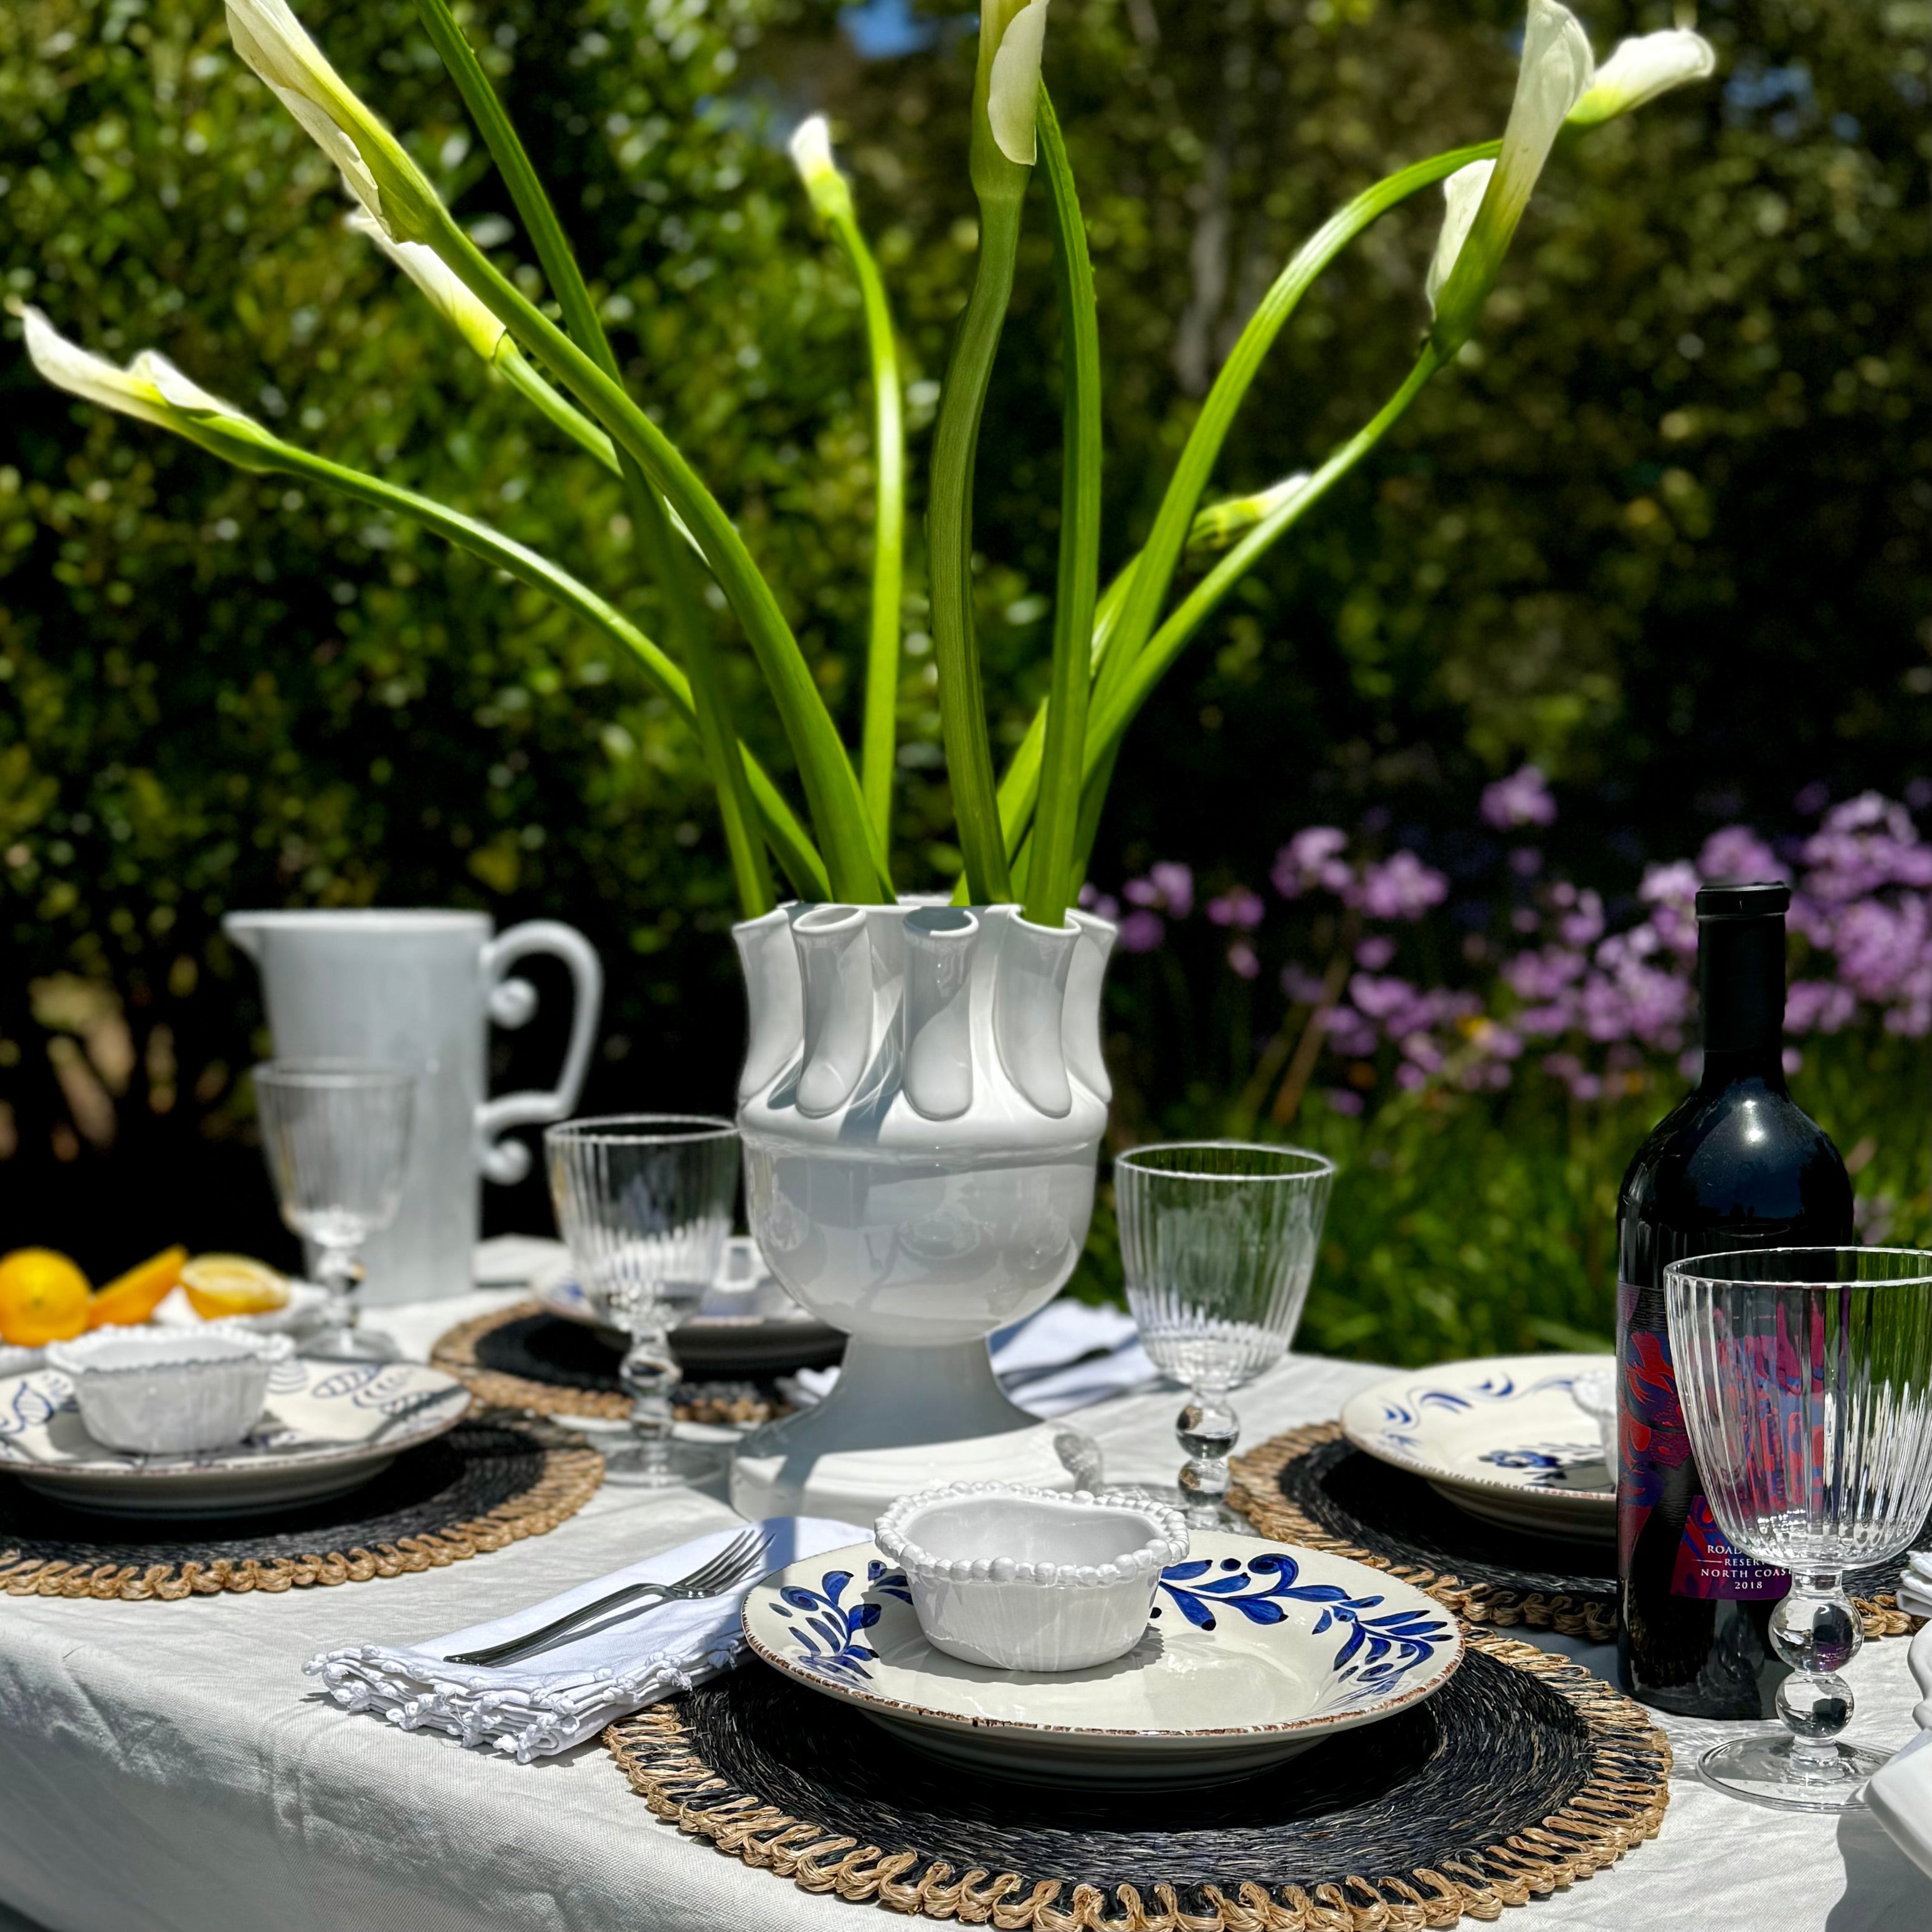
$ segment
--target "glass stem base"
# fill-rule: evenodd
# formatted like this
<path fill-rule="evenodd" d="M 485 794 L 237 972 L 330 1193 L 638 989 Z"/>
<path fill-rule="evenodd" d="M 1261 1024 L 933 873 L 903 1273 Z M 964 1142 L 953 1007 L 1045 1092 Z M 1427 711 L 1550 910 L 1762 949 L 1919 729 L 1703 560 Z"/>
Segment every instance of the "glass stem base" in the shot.
<path fill-rule="evenodd" d="M 1862 1786 L 1892 1755 L 1837 1741 L 1808 1745 L 1801 1751 L 1790 1736 L 1766 1735 L 1737 1739 L 1711 1750 L 1699 1762 L 1700 1774 L 1706 1783 L 1727 1793 L 1774 1809 L 1832 1813 L 1863 1807 Z"/>
<path fill-rule="evenodd" d="M 382 1332 L 356 1325 L 325 1328 L 301 1340 L 297 1352 L 302 1357 L 314 1360 L 374 1363 L 385 1363 L 404 1360 L 404 1351 L 392 1338 Z"/>

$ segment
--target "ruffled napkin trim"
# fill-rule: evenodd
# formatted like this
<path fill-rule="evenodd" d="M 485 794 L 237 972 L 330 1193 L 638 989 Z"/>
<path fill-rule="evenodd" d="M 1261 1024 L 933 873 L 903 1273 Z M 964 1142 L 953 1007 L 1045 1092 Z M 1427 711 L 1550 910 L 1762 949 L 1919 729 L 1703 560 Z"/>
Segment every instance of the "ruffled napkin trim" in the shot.
<path fill-rule="evenodd" d="M 350 1646 L 317 1656 L 304 1665 L 304 1674 L 320 1677 L 331 1700 L 347 1712 L 377 1712 L 404 1730 L 442 1730 L 470 1747 L 487 1745 L 524 1763 L 570 1748 L 645 1703 L 692 1688 L 696 1682 L 734 1666 L 743 1652 L 742 1639 L 734 1636 L 693 1654 L 651 1653 L 627 1670 L 593 1670 L 506 1687 L 500 1672 L 447 1664 L 420 1652 L 370 1645 Z"/>

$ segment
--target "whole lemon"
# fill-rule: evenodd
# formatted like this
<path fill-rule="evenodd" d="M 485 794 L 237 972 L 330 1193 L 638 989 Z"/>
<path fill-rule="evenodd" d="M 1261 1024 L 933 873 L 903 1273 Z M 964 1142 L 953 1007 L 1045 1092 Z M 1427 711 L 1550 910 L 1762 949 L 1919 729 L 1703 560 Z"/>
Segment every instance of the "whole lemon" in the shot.
<path fill-rule="evenodd" d="M 80 1334 L 87 1326 L 91 1290 L 87 1278 L 69 1258 L 51 1250 L 29 1248 L 14 1251 L 0 1258 L 0 1340 L 14 1346 L 35 1347 Z"/>

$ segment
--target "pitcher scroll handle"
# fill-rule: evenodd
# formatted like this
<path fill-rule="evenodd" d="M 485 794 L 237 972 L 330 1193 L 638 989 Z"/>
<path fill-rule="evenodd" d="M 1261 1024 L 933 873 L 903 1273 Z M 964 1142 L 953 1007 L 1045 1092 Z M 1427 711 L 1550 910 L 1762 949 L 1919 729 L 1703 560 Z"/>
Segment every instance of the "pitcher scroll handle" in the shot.
<path fill-rule="evenodd" d="M 602 974 L 598 956 L 580 933 L 556 921 L 532 921 L 513 927 L 486 945 L 482 955 L 490 1018 L 500 1024 L 514 1028 L 526 1023 L 536 1010 L 536 995 L 527 981 L 504 977 L 514 962 L 532 954 L 548 954 L 563 960 L 572 975 L 574 998 L 571 1034 L 563 1067 L 554 1089 L 513 1093 L 484 1102 L 476 1113 L 475 1142 L 478 1168 L 491 1181 L 511 1185 L 526 1177 L 532 1164 L 530 1149 L 523 1141 L 498 1138 L 513 1126 L 562 1120 L 574 1108 L 585 1076 L 601 1009 Z"/>

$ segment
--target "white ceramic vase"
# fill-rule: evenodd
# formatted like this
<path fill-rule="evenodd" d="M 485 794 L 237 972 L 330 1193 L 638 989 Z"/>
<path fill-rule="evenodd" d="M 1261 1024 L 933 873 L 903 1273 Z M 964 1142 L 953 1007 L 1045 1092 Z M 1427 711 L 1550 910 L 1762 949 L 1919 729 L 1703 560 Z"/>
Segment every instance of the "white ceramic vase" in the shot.
<path fill-rule="evenodd" d="M 739 1105 L 751 1228 L 774 1274 L 802 1304 L 850 1336 L 839 1382 L 827 1400 L 758 1432 L 734 1462 L 732 1500 L 748 1515 L 800 1509 L 866 1522 L 895 1497 L 938 1480 L 1004 1480 L 1071 1490 L 1098 1483 L 1097 1455 L 1078 1432 L 1037 1422 L 1002 1394 L 991 1370 L 986 1337 L 1044 1306 L 1070 1276 L 1086 1239 L 1110 1091 L 1100 1050 L 1100 992 L 1114 928 L 1077 911 L 1058 932 L 1028 924 L 1010 904 L 968 909 L 908 901 L 892 908 L 793 904 L 734 929 L 746 980 L 751 1025 Z"/>

